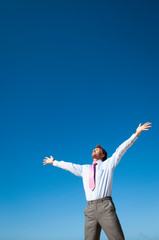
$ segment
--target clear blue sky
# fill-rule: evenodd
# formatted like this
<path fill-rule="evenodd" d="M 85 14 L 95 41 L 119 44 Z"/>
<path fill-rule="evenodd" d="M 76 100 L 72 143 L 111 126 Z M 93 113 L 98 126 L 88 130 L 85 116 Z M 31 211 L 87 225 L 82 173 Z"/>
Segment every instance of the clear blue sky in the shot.
<path fill-rule="evenodd" d="M 100 144 L 108 151 L 108 158 L 113 154 L 116 148 L 133 134 L 140 123 L 152 122 L 152 128 L 142 133 L 132 147 L 128 150 L 115 170 L 114 175 L 112 197 L 127 240 L 159 240 L 159 190 L 159 178 L 158 174 L 159 164 L 158 150 L 159 120 L 158 104 L 159 74 L 159 1 L 69 1 L 56 0 L 50 1 L 33 1 L 0 1 L 0 93 L 1 115 L 0 119 L 1 151 L 0 180 L 0 240 L 79 240 L 84 239 L 84 209 L 87 204 L 81 179 L 68 172 L 50 165 L 42 166 L 43 157 L 53 155 L 55 159 L 81 164 L 92 164 L 91 153 L 96 144 Z M 101 240 L 107 239 L 102 232 Z"/>

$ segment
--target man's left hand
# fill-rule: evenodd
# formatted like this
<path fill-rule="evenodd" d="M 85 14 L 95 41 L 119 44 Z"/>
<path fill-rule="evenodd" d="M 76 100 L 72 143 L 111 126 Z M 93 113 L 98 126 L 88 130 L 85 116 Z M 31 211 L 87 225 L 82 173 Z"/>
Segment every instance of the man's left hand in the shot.
<path fill-rule="evenodd" d="M 146 123 L 142 125 L 141 126 L 141 122 L 139 125 L 137 129 L 136 130 L 136 135 L 139 136 L 142 131 L 149 130 L 149 127 L 153 127 L 149 124 L 153 124 L 148 122 Z"/>

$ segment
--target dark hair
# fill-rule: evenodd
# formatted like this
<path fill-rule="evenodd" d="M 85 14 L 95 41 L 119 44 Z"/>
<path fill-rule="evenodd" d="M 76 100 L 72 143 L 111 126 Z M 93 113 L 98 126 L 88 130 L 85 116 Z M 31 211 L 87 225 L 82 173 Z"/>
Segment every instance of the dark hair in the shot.
<path fill-rule="evenodd" d="M 107 158 L 107 151 L 106 153 L 105 149 L 103 149 L 100 145 L 96 145 L 96 148 L 98 148 L 102 149 L 103 154 L 105 154 L 105 155 L 102 160 L 103 161 L 105 161 Z"/>

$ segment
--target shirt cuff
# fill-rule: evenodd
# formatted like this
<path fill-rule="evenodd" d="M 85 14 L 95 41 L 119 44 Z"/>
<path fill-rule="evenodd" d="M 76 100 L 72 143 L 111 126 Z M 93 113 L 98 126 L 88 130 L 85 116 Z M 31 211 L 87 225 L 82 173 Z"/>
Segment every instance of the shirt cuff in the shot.
<path fill-rule="evenodd" d="M 132 136 L 132 140 L 136 140 L 138 137 L 135 132 Z"/>
<path fill-rule="evenodd" d="M 58 166 L 58 161 L 56 160 L 54 160 L 52 165 L 54 166 Z"/>

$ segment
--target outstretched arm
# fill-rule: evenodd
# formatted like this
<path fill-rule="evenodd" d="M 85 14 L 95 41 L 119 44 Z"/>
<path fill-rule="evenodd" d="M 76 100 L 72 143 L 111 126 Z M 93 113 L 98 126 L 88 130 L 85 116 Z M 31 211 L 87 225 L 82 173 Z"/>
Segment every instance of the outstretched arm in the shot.
<path fill-rule="evenodd" d="M 70 162 L 59 161 L 55 160 L 54 159 L 51 155 L 50 158 L 46 157 L 45 158 L 43 161 L 43 165 L 50 164 L 51 164 L 58 167 L 71 172 L 72 173 L 77 176 L 82 177 L 82 165 L 70 163 Z"/>
<path fill-rule="evenodd" d="M 121 158 L 130 146 L 132 146 L 132 145 L 136 140 L 138 136 L 139 136 L 141 132 L 145 130 L 150 130 L 147 128 L 151 127 L 150 124 L 152 124 L 148 122 L 146 123 L 141 126 L 141 122 L 139 125 L 137 129 L 136 128 L 136 133 L 135 133 L 127 140 L 118 147 L 115 152 L 112 156 L 110 160 L 111 165 L 112 163 L 113 168 L 115 168 L 117 164 L 118 164 L 121 159 Z"/>

